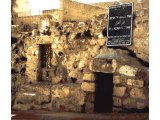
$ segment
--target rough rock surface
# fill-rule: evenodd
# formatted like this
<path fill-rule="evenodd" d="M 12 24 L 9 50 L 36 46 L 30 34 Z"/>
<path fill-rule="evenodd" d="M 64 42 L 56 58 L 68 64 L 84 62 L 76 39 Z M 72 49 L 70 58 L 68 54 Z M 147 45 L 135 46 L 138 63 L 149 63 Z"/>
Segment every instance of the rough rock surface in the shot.
<path fill-rule="evenodd" d="M 83 108 L 84 103 L 85 95 L 84 91 L 82 91 L 80 85 L 78 84 L 79 85 L 73 84 L 69 84 L 67 85 L 61 85 L 53 86 L 52 89 L 52 109 L 58 111 L 68 111 L 81 112 Z"/>
<path fill-rule="evenodd" d="M 132 45 L 114 48 L 108 48 L 106 45 L 106 27 L 108 22 L 107 16 L 103 14 L 97 16 L 93 19 L 89 20 L 86 22 L 78 22 L 74 21 L 70 22 L 65 22 L 61 25 L 55 21 L 51 23 L 49 34 L 38 34 L 39 30 L 35 30 L 34 33 L 29 29 L 27 31 L 12 30 L 12 58 L 11 62 L 12 70 L 11 69 L 12 77 L 12 108 L 17 110 L 40 109 L 48 109 L 58 111 L 92 112 L 94 111 L 94 95 L 96 83 L 94 82 L 97 78 L 95 77 L 94 72 L 111 73 L 113 74 L 113 101 L 114 109 L 121 110 L 128 108 L 142 109 L 148 106 L 148 87 L 149 83 L 148 76 L 148 11 L 145 9 L 141 15 L 135 12 L 133 23 L 133 34 Z M 50 44 L 52 52 L 50 53 L 51 57 L 50 62 L 47 67 L 49 68 L 40 68 L 39 60 L 40 50 L 39 51 L 40 46 L 46 44 Z M 38 79 L 41 74 L 44 79 L 42 80 Z M 129 63 L 135 63 L 139 66 L 135 66 Z M 127 58 L 130 62 L 126 62 Z M 48 86 L 45 88 L 45 83 Z"/>

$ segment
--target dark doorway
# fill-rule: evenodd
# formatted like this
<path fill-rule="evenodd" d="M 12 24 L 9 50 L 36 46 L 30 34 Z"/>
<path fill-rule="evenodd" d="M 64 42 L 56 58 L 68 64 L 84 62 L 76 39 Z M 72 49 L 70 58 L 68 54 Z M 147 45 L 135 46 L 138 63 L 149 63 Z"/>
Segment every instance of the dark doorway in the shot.
<path fill-rule="evenodd" d="M 38 81 L 40 81 L 49 80 L 50 78 L 49 74 L 51 66 L 52 53 L 51 44 L 39 44 L 39 61 L 38 76 Z"/>
<path fill-rule="evenodd" d="M 95 72 L 96 77 L 95 84 L 96 88 L 95 89 L 95 96 L 94 107 L 94 111 L 100 113 L 108 112 L 112 112 L 113 102 L 113 95 L 112 97 L 113 91 L 113 74 L 111 73 L 105 73 L 99 72 Z"/>

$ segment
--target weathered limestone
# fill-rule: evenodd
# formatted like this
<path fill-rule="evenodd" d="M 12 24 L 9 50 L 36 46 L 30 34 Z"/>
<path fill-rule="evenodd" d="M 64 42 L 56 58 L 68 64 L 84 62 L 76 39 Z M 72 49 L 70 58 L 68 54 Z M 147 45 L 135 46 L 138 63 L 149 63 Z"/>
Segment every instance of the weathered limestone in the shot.
<path fill-rule="evenodd" d="M 13 108 L 13 109 L 18 110 L 28 110 L 32 108 L 33 107 L 39 106 L 39 108 L 42 108 L 40 107 L 42 104 L 46 104 L 50 103 L 51 99 L 50 86 L 48 85 L 26 85 L 22 87 L 18 93 L 17 91 L 15 102 Z"/>
<path fill-rule="evenodd" d="M 136 80 L 128 79 L 127 81 L 127 85 L 133 86 L 136 87 L 143 87 L 144 85 L 144 81 L 142 80 Z"/>
<path fill-rule="evenodd" d="M 145 107 L 149 107 L 143 102 L 137 102 L 137 109 L 144 109 Z"/>
<path fill-rule="evenodd" d="M 85 108 L 85 112 L 88 113 L 93 113 L 94 111 L 94 104 L 92 103 L 86 103 Z"/>
<path fill-rule="evenodd" d="M 138 69 L 127 65 L 125 65 L 121 67 L 120 66 L 119 73 L 127 76 L 133 76 L 134 77 L 135 76 Z"/>
<path fill-rule="evenodd" d="M 85 73 L 83 76 L 83 80 L 88 81 L 94 81 L 95 79 L 95 75 L 92 73 Z"/>
<path fill-rule="evenodd" d="M 137 100 L 129 97 L 123 100 L 123 106 L 126 108 L 137 108 Z"/>
<path fill-rule="evenodd" d="M 115 96 L 119 96 L 120 97 L 124 96 L 126 91 L 126 87 L 114 87 L 113 90 L 113 95 Z"/>
<path fill-rule="evenodd" d="M 53 110 L 64 111 L 69 111 L 80 112 L 82 111 L 82 107 L 84 103 L 85 95 L 85 94 L 81 89 L 79 84 L 69 84 L 63 85 L 63 84 L 61 85 L 57 85 L 52 87 L 52 108 Z"/>
<path fill-rule="evenodd" d="M 107 59 L 95 59 L 90 63 L 90 67 L 89 65 L 90 70 L 97 72 L 101 71 L 102 72 L 107 73 L 111 73 L 115 72 L 116 66 L 115 60 L 114 62 L 113 62 L 109 60 L 107 62 Z"/>
<path fill-rule="evenodd" d="M 135 18 L 133 28 L 133 37 L 131 46 L 124 46 L 122 50 L 121 46 L 117 49 L 108 48 L 106 45 L 106 36 L 107 16 L 103 14 L 104 15 L 97 16 L 93 19 L 86 22 L 65 22 L 61 25 L 54 23 L 51 27 L 51 35 L 40 35 L 33 34 L 29 36 L 30 33 L 21 36 L 21 40 L 12 40 L 12 69 L 12 89 L 13 93 L 12 98 L 14 102 L 13 109 L 19 110 L 40 109 L 44 108 L 55 111 L 94 112 L 94 95 L 96 83 L 94 83 L 95 79 L 94 71 L 95 72 L 113 73 L 113 108 L 121 111 L 125 108 L 131 108 L 142 109 L 148 106 L 148 88 L 149 83 L 148 78 L 148 69 L 141 69 L 129 63 L 133 63 L 136 59 L 138 63 L 137 57 L 145 61 L 148 59 L 148 35 L 146 35 L 147 30 L 145 30 L 142 26 L 148 24 L 147 18 L 140 20 L 140 17 L 135 15 Z M 40 71 L 39 56 L 40 52 L 38 44 L 51 44 L 51 64 L 49 68 L 44 68 Z M 126 57 L 121 59 L 113 54 L 115 51 L 126 55 Z M 111 55 L 111 57 L 97 58 L 97 55 Z M 132 58 L 127 54 L 132 54 L 132 52 L 136 52 L 136 57 Z M 39 81 L 38 75 L 42 75 L 43 80 Z M 44 69 L 47 69 L 49 75 L 48 78 Z M 45 81 L 48 84 L 46 88 L 44 87 Z M 34 89 L 36 83 L 40 83 Z M 129 58 L 130 62 L 126 63 Z M 26 84 L 30 82 L 30 86 Z"/>
<path fill-rule="evenodd" d="M 122 99 L 117 97 L 113 97 L 113 105 L 116 106 L 122 106 Z"/>
<path fill-rule="evenodd" d="M 113 83 L 116 84 L 120 84 L 121 82 L 121 76 L 119 75 L 114 75 L 113 78 Z"/>
<path fill-rule="evenodd" d="M 143 89 L 136 88 L 132 88 L 134 89 L 131 89 L 130 93 L 131 97 L 136 98 L 143 99 L 147 99 L 147 98 L 146 94 L 145 94 Z"/>
<path fill-rule="evenodd" d="M 93 83 L 83 82 L 81 86 L 82 90 L 83 90 L 87 92 L 94 92 L 95 90 L 95 84 Z"/>

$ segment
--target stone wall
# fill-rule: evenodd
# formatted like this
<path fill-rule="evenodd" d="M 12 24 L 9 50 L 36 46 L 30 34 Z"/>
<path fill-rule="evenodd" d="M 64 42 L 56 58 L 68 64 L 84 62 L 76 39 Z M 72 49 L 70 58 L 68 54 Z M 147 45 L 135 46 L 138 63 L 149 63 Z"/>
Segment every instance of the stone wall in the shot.
<path fill-rule="evenodd" d="M 63 16 L 63 21 L 85 21 L 91 18 L 95 15 L 101 14 L 103 13 L 107 13 L 107 9 L 102 8 L 97 6 L 93 6 L 88 4 L 80 3 L 74 1 L 68 0 L 61 0 L 62 4 Z"/>
<path fill-rule="evenodd" d="M 148 11 L 144 9 L 143 14 L 139 15 L 135 12 L 135 16 L 133 24 L 133 44 L 127 47 L 127 46 L 115 48 L 108 48 L 106 45 L 106 36 L 107 16 L 104 14 L 96 16 L 92 19 L 85 22 L 65 22 L 61 25 L 58 23 L 53 21 L 48 32 L 51 34 L 38 34 L 39 30 L 28 31 L 23 37 L 16 37 L 22 38 L 24 47 L 18 56 L 19 57 L 24 51 L 24 54 L 27 59 L 24 63 L 26 69 L 24 73 L 26 77 L 25 81 L 14 94 L 13 109 L 19 110 L 38 109 L 44 109 L 56 111 L 64 111 L 87 112 L 94 112 L 95 87 L 96 85 L 95 80 L 96 78 L 94 72 L 109 73 L 113 73 L 113 111 L 124 111 L 133 109 L 142 110 L 148 108 L 148 84 L 149 86 L 148 77 L 148 65 L 142 64 L 146 61 L 148 61 L 148 30 L 144 26 L 148 27 Z M 38 77 L 39 71 L 39 44 L 51 44 L 52 52 L 51 67 L 46 69 L 49 71 L 48 77 L 50 78 L 50 82 L 46 81 L 39 81 Z M 15 68 L 20 69 L 23 64 L 19 62 Z M 14 50 L 12 48 L 13 61 L 16 61 Z M 15 47 L 19 48 L 19 44 L 15 43 Z M 20 77 L 15 79 L 21 81 Z M 21 75 L 18 71 L 16 75 Z M 47 78 L 46 74 L 43 75 Z"/>

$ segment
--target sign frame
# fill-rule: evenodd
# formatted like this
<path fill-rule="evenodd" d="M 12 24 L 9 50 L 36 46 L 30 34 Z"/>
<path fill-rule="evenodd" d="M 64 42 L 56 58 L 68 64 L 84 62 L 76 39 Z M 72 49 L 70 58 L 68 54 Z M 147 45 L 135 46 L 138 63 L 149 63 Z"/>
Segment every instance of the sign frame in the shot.
<path fill-rule="evenodd" d="M 117 5 L 113 5 L 109 7 L 108 12 L 108 19 L 107 32 L 107 38 L 108 38 L 109 27 L 109 23 L 110 15 L 109 17 L 110 13 L 109 15 L 110 11 L 110 7 L 113 7 L 126 5 L 131 4 L 132 6 L 132 10 L 131 15 L 132 15 L 131 19 L 131 23 L 130 27 L 131 25 L 130 34 L 130 43 L 128 44 L 119 44 L 111 45 L 113 44 L 109 45 L 108 44 L 108 40 L 107 40 L 106 45 L 108 46 L 125 46 L 133 44 L 132 43 L 132 38 L 133 32 L 132 34 L 133 30 L 133 17 L 134 7 L 134 3 L 132 2 L 130 3 L 126 3 Z"/>

